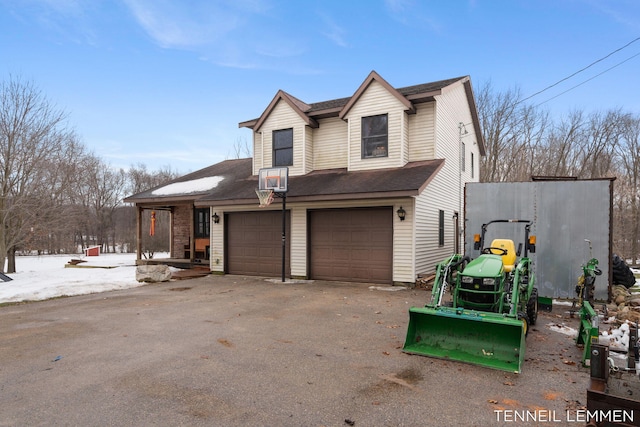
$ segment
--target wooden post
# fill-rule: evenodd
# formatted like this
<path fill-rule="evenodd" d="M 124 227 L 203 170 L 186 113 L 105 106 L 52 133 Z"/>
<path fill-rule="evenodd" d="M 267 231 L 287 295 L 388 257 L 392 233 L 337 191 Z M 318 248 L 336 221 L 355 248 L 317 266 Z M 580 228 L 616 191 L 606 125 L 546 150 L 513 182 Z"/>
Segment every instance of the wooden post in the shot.
<path fill-rule="evenodd" d="M 169 233 L 170 237 L 168 238 L 170 239 L 169 244 L 169 257 L 172 258 L 181 258 L 184 256 L 183 254 L 179 256 L 178 250 L 174 252 L 174 237 L 175 239 L 174 230 L 174 207 L 172 206 L 169 211 L 170 223 L 169 228 L 170 226 Z"/>
<path fill-rule="evenodd" d="M 190 262 L 193 262 L 195 258 L 195 228 L 194 224 L 195 220 L 195 216 L 194 205 L 190 203 L 189 209 L 190 213 L 189 232 L 190 257 Z"/>
<path fill-rule="evenodd" d="M 141 259 L 142 249 L 142 217 L 143 207 L 137 206 L 136 230 L 136 264 L 138 264 Z"/>

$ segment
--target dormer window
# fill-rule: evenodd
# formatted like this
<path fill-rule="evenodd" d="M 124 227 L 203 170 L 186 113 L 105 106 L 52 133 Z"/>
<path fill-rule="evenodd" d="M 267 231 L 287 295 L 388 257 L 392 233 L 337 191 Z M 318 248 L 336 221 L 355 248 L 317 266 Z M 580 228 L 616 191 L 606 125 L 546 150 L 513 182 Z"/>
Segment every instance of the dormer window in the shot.
<path fill-rule="evenodd" d="M 372 116 L 362 117 L 362 158 L 388 157 L 388 118 L 387 114 Z"/>
<path fill-rule="evenodd" d="M 273 142 L 273 166 L 293 166 L 293 129 L 285 129 L 283 130 L 277 130 L 272 132 Z"/>

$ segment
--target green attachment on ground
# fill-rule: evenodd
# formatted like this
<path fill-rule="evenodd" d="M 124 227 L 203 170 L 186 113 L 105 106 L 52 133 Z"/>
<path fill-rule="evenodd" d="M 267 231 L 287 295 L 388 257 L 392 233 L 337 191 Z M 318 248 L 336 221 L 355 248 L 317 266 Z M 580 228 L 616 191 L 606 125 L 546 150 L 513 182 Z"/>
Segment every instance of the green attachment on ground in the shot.
<path fill-rule="evenodd" d="M 547 311 L 552 311 L 553 301 L 553 299 L 549 297 L 545 297 L 539 296 L 538 299 L 538 306 L 540 310 Z"/>
<path fill-rule="evenodd" d="M 580 324 L 578 334 L 576 338 L 576 345 L 584 345 L 582 361 L 583 366 L 588 366 L 586 361 L 590 359 L 591 350 L 591 346 L 593 343 L 597 344 L 599 339 L 599 320 L 595 311 L 588 301 L 583 301 L 580 311 Z"/>
<path fill-rule="evenodd" d="M 464 362 L 510 372 L 519 373 L 524 359 L 526 324 L 520 320 L 500 314 L 440 306 L 441 307 L 413 307 L 409 309 L 410 320 L 403 352 Z"/>

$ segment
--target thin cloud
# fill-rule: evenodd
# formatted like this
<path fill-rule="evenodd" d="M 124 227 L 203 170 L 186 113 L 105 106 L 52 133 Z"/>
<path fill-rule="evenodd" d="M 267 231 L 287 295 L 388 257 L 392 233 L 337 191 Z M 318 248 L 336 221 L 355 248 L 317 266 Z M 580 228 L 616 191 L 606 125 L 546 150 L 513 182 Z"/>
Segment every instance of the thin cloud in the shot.
<path fill-rule="evenodd" d="M 326 30 L 320 33 L 324 36 L 340 47 L 349 47 L 348 43 L 346 42 L 345 37 L 346 31 L 340 26 L 330 17 L 322 13 L 318 13 L 323 22 L 326 28 Z"/>
<path fill-rule="evenodd" d="M 98 40 L 91 17 L 98 6 L 92 2 L 86 2 L 79 0 L 23 0 L 19 5 L 6 1 L 0 1 L 8 7 L 14 15 L 27 22 L 32 21 L 49 31 L 56 33 L 66 39 L 78 44 L 85 44 L 96 45 Z"/>
<path fill-rule="evenodd" d="M 385 0 L 385 5 L 392 13 L 397 14 L 401 14 L 405 12 L 408 8 L 414 4 L 413 0 Z"/>
<path fill-rule="evenodd" d="M 255 50 L 257 54 L 273 58 L 285 58 L 302 55 L 307 50 L 302 44 L 296 41 L 285 38 L 276 37 L 264 42 L 258 43 Z"/>
<path fill-rule="evenodd" d="M 640 11 L 640 6 L 637 0 L 624 0 L 616 2 L 587 1 L 594 9 L 599 10 L 610 17 L 615 21 L 632 30 L 637 32 L 640 28 L 640 24 L 637 18 Z M 629 13 L 629 9 L 635 9 L 636 13 Z"/>
<path fill-rule="evenodd" d="M 199 59 L 224 67 L 243 69 L 271 69 L 286 66 L 288 71 L 292 64 L 284 64 L 282 60 L 300 57 L 309 51 L 305 39 L 282 33 L 282 27 L 279 22 L 280 14 L 272 9 L 266 0 L 243 0 L 210 2 L 206 1 L 195 2 L 186 7 L 182 2 L 170 0 L 124 0 L 136 22 L 155 44 L 167 49 L 182 49 L 196 52 Z"/>
<path fill-rule="evenodd" d="M 240 20 L 236 12 L 222 7 L 211 5 L 206 2 L 193 7 L 186 7 L 181 3 L 166 1 L 136 0 L 124 0 L 127 6 L 137 22 L 154 41 L 163 48 L 191 48 L 211 44 L 233 31 L 239 26 Z"/>
<path fill-rule="evenodd" d="M 422 8 L 426 7 L 424 3 L 417 2 L 413 0 L 385 0 L 385 5 L 392 19 L 405 26 L 414 27 L 425 27 L 429 28 L 434 32 L 440 32 L 442 28 L 440 22 L 433 17 L 434 14 L 428 10 L 422 10 Z"/>

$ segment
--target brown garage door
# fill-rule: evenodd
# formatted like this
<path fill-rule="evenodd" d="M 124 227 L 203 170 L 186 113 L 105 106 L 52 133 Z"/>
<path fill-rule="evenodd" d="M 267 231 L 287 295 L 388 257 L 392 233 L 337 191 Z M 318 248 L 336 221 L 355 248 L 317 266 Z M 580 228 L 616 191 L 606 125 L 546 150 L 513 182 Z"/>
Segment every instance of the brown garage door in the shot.
<path fill-rule="evenodd" d="M 368 282 L 381 283 L 391 283 L 392 279 L 393 213 L 391 207 L 386 208 L 336 209 L 309 211 L 310 249 L 310 275 L 312 279 Z"/>
<path fill-rule="evenodd" d="M 282 211 L 263 211 L 259 212 L 246 212 L 230 213 L 225 216 L 226 234 L 226 247 L 227 259 L 226 271 L 231 274 L 255 275 L 273 277 L 279 277 L 282 273 Z M 287 230 L 285 274 L 289 277 L 290 271 L 289 255 L 290 225 L 289 213 L 287 210 Z"/>

